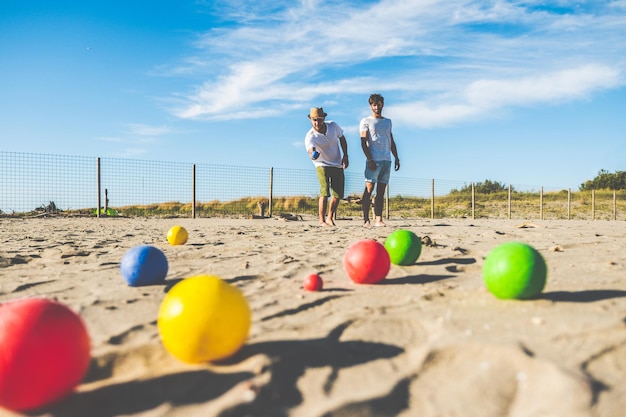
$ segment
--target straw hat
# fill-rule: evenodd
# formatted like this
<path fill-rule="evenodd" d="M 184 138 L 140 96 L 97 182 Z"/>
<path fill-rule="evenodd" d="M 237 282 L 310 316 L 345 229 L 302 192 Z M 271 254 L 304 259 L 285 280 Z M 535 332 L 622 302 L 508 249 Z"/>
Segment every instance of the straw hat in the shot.
<path fill-rule="evenodd" d="M 326 114 L 321 106 L 320 108 L 311 108 L 308 117 L 311 119 L 320 118 L 324 118 L 327 116 L 327 112 Z"/>

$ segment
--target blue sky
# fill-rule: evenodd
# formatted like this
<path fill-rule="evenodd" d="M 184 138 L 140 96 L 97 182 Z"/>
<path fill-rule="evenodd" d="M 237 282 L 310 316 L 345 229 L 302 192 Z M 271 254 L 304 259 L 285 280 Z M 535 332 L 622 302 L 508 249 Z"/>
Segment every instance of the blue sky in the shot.
<path fill-rule="evenodd" d="M 313 169 L 303 146 L 309 108 L 321 106 L 343 127 L 349 146 L 352 172 L 363 172 L 364 162 L 358 135 L 358 120 L 369 113 L 368 94 L 376 92 L 386 96 L 384 115 L 392 119 L 402 167 L 394 176 L 479 182 L 487 179 L 510 184 L 575 189 L 602 170 L 626 170 L 626 0 L 606 1 L 337 0 L 205 1 L 55 1 L 1 0 L 0 5 L 0 151 L 126 158 L 244 166 Z"/>

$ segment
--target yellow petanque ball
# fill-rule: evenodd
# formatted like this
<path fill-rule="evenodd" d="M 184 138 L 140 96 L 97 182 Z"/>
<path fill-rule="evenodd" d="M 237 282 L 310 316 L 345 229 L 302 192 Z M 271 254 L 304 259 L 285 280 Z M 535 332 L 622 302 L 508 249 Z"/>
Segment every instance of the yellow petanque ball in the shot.
<path fill-rule="evenodd" d="M 206 275 L 198 275 L 184 279 L 172 287 L 163 299 L 158 312 L 157 326 L 163 344 L 167 351 L 182 362 L 195 364 L 223 359 L 231 356 L 241 348 L 248 337 L 252 321 L 250 308 L 247 300 L 239 289 L 216 276 Z"/>
<path fill-rule="evenodd" d="M 167 234 L 167 238 L 168 242 L 172 245 L 182 245 L 186 243 L 188 238 L 188 234 L 187 230 L 183 227 L 179 226 L 174 226 L 170 228 Z"/>

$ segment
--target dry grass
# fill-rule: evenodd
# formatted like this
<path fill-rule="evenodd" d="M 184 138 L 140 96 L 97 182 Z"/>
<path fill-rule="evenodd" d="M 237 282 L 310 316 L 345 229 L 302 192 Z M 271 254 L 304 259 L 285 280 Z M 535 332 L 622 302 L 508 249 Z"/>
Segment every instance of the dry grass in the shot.
<path fill-rule="evenodd" d="M 431 199 L 407 197 L 393 197 L 389 199 L 389 214 L 391 218 L 496 218 L 531 219 L 626 220 L 626 191 L 615 192 L 615 200 L 613 191 L 571 192 L 569 203 L 567 191 L 542 193 L 512 193 L 510 203 L 507 192 L 487 194 L 475 194 L 473 208 L 471 194 L 456 193 Z M 266 197 L 250 197 L 227 202 L 216 201 L 197 203 L 196 210 L 196 217 L 250 217 L 270 214 L 269 202 Z M 166 216 L 191 217 L 192 208 L 190 203 L 170 202 L 145 206 L 136 206 L 115 208 L 124 216 Z M 316 215 L 318 208 L 318 198 L 299 196 L 273 198 L 271 212 L 273 216 L 289 213 L 296 215 Z M 349 196 L 339 204 L 338 217 L 351 218 L 362 216 L 360 196 Z"/>
<path fill-rule="evenodd" d="M 470 193 L 454 193 L 434 199 L 396 196 L 389 199 L 388 210 L 390 218 L 433 218 L 437 219 L 454 218 L 535 219 L 626 220 L 626 191 L 596 191 L 572 192 L 569 197 L 567 191 L 542 193 L 528 193 L 512 192 L 510 200 L 507 192 L 484 194 L 475 193 L 473 205 Z M 291 196 L 273 198 L 271 210 L 267 197 L 250 197 L 226 202 L 214 201 L 196 203 L 196 217 L 237 217 L 244 218 L 288 215 L 317 215 L 318 205 L 318 197 Z M 177 217 L 186 218 L 193 217 L 192 203 L 165 202 L 139 206 L 110 207 L 122 217 Z M 338 218 L 358 218 L 362 217 L 361 196 L 351 195 L 339 204 Z M 86 209 L 69 211 L 56 211 L 53 215 L 70 215 L 95 216 L 96 209 Z M 27 213 L 12 213 L 9 217 L 42 216 L 40 210 Z M 51 215 L 47 212 L 42 215 Z"/>

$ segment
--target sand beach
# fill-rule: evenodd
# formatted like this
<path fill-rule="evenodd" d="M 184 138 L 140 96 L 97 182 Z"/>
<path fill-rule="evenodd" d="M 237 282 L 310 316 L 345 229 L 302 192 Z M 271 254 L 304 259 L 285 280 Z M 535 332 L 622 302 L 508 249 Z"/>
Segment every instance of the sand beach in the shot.
<path fill-rule="evenodd" d="M 47 297 L 66 304 L 81 316 L 90 332 L 92 362 L 86 377 L 74 393 L 60 402 L 27 415 L 0 409 L 0 416 L 163 416 L 448 417 L 626 417 L 626 223 L 617 221 L 536 221 L 476 219 L 390 219 L 386 228 L 363 228 L 359 219 L 339 219 L 335 228 L 319 228 L 316 218 L 214 219 L 63 218 L 0 219 L 0 302 L 27 297 Z M 241 289 L 251 306 L 253 323 L 249 339 L 237 354 L 223 362 L 194 365 L 179 362 L 162 347 L 156 323 L 158 308 L 170 285 L 196 274 L 214 274 Z M 530 244 L 544 256 L 548 267 L 548 283 L 539 298 L 524 301 L 496 299 L 484 286 L 481 269 L 486 255 L 498 244 L 514 240 Z M 343 255 L 350 244 L 362 239 L 384 240 L 394 229 L 404 228 L 431 239 L 413 266 L 392 266 L 386 280 L 376 285 L 353 284 L 343 269 Z M 141 244 L 155 245 L 165 253 L 170 265 L 165 285 L 129 287 L 120 275 L 120 260 L 128 249 Z M 167 230 L 180 224 L 190 233 L 186 245 L 170 246 L 166 239 Z M 317 272 L 325 279 L 323 291 L 305 291 L 301 285 L 306 275 Z"/>

